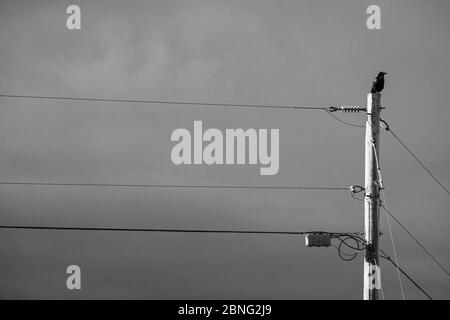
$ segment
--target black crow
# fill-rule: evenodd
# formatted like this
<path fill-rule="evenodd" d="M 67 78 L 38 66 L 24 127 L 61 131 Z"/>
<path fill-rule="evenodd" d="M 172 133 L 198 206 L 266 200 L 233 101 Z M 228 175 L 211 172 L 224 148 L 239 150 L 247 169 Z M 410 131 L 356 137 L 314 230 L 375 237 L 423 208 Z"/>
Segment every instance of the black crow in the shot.
<path fill-rule="evenodd" d="M 383 72 L 379 72 L 379 73 L 375 78 L 372 86 L 371 93 L 377 93 L 381 92 L 384 88 L 384 75 L 388 73 Z"/>

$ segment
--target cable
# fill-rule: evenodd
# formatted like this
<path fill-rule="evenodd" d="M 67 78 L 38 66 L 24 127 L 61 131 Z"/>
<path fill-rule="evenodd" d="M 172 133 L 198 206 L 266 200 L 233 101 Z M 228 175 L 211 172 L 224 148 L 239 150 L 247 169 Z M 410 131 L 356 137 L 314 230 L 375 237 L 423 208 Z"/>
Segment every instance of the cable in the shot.
<path fill-rule="evenodd" d="M 49 230 L 72 231 L 108 231 L 131 232 L 149 232 L 172 233 L 207 233 L 230 234 L 261 234 L 284 235 L 303 235 L 318 232 L 316 231 L 288 231 L 246 230 L 224 230 L 202 229 L 170 229 L 148 228 L 122 228 L 100 227 L 68 227 L 46 226 L 35 226 L 13 225 L 0 225 L 0 229 L 17 229 L 40 230 Z M 320 231 L 322 233 L 326 233 L 332 236 L 340 236 L 344 234 L 340 233 L 335 233 Z M 345 233 L 350 237 L 354 235 L 358 235 L 360 233 Z"/>
<path fill-rule="evenodd" d="M 378 282 L 380 286 L 380 290 L 382 295 L 382 300 L 385 300 L 385 296 L 382 283 L 381 280 L 381 275 L 380 273 L 382 272 L 377 272 Z"/>
<path fill-rule="evenodd" d="M 390 128 L 386 121 L 382 120 L 379 120 L 385 124 L 385 130 L 389 132 L 404 148 L 422 167 L 441 187 L 446 192 L 450 195 L 450 192 L 439 180 L 427 167 L 422 161 L 418 159 L 418 158 L 408 147 Z"/>
<path fill-rule="evenodd" d="M 430 299 L 428 300 L 433 300 L 433 299 L 419 284 L 415 281 L 401 268 L 381 249 L 379 249 L 382 253 L 381 257 L 389 261 L 409 280 L 425 295 Z"/>
<path fill-rule="evenodd" d="M 444 266 L 432 255 L 430 251 L 426 249 L 412 233 L 394 216 L 383 204 L 379 205 L 384 209 L 386 213 L 394 219 L 400 226 L 414 241 L 437 265 L 449 276 L 450 276 L 450 274 Z"/>
<path fill-rule="evenodd" d="M 357 255 L 357 253 L 353 254 L 348 254 L 342 251 L 341 247 L 333 244 L 330 245 L 336 249 L 337 249 L 338 253 L 339 256 L 341 260 L 346 261 L 351 261 L 355 259 Z M 347 257 L 349 258 L 344 258 Z"/>
<path fill-rule="evenodd" d="M 356 200 L 362 202 L 364 202 L 364 199 L 361 199 L 357 197 L 352 193 L 350 193 L 351 197 Z"/>
<path fill-rule="evenodd" d="M 327 110 L 327 107 L 299 106 L 272 105 L 254 104 L 242 104 L 220 103 L 196 102 L 171 101 L 161 100 L 145 100 L 123 99 L 90 98 L 78 97 L 52 96 L 26 95 L 0 94 L 0 97 L 9 98 L 39 99 L 54 100 L 61 100 L 84 101 L 103 102 L 126 103 L 153 104 L 185 105 L 209 106 L 216 107 L 231 107 L 254 108 L 262 108 L 285 109 L 319 110 Z"/>
<path fill-rule="evenodd" d="M 332 114 L 329 110 L 326 110 L 328 115 L 335 119 L 336 120 L 346 125 L 354 127 L 364 128 L 365 126 L 353 124 L 340 119 Z"/>
<path fill-rule="evenodd" d="M 332 238 L 337 238 L 340 242 L 339 246 L 332 244 L 331 245 L 337 249 L 340 258 L 345 261 L 350 261 L 355 259 L 359 251 L 366 249 L 366 240 L 360 236 L 365 233 L 355 233 L 346 235 L 347 237 L 343 239 L 339 236 L 334 235 Z M 356 251 L 354 254 L 348 254 L 342 251 L 342 244 L 344 244 L 348 247 Z M 384 291 L 382 286 L 380 273 L 377 273 L 378 277 L 378 282 L 380 285 L 380 289 L 383 301 L 385 297 Z M 354 247 L 348 244 L 346 241 L 349 237 L 356 242 L 357 247 Z"/>
<path fill-rule="evenodd" d="M 143 188 L 188 188 L 211 189 L 261 189 L 284 190 L 348 190 L 348 187 L 313 187 L 291 186 L 262 186 L 240 185 L 242 186 L 234 185 L 176 185 L 154 184 L 123 184 L 101 183 L 82 183 L 38 182 L 22 182 L 4 181 L 0 181 L 0 185 L 14 185 L 37 186 L 65 186 L 98 187 L 120 187 Z"/>
<path fill-rule="evenodd" d="M 351 234 L 332 234 L 331 239 L 336 239 L 340 241 L 339 245 L 337 246 L 336 247 L 333 243 L 332 246 L 337 249 L 339 257 L 343 260 L 346 261 L 351 261 L 355 259 L 358 254 L 358 252 L 365 249 L 365 240 L 361 237 L 362 233 L 355 233 Z M 343 251 L 342 246 L 343 245 L 344 245 L 351 249 L 357 251 L 353 254 L 348 254 Z M 347 243 L 348 239 L 352 240 L 356 243 L 356 247 L 351 245 Z"/>
<path fill-rule="evenodd" d="M 397 265 L 399 265 L 397 252 L 396 251 L 395 241 L 394 238 L 390 221 L 389 215 L 386 214 L 387 221 L 393 250 L 395 260 Z M 399 281 L 400 286 L 402 295 L 402 299 L 405 300 L 405 294 L 404 292 L 402 280 L 399 272 L 400 268 L 397 269 L 397 274 Z M 381 189 L 383 196 L 384 201 L 386 204 L 386 199 L 384 189 Z"/>
<path fill-rule="evenodd" d="M 374 141 L 372 141 L 372 148 L 374 152 L 376 163 L 378 175 L 378 179 L 379 189 L 381 190 L 381 194 L 383 199 L 379 199 L 381 203 L 387 203 L 384 188 L 380 164 L 379 165 L 379 160 L 377 150 Z M 394 239 L 390 221 L 389 217 L 390 216 L 386 214 L 391 241 L 394 255 L 394 258 L 397 265 L 399 265 L 398 256 L 396 250 L 395 241 Z M 405 300 L 405 295 L 404 291 L 401 277 L 399 269 L 397 269 L 397 273 L 401 290 L 402 295 L 402 299 Z"/>
<path fill-rule="evenodd" d="M 290 231 L 264 231 L 242 230 L 219 230 L 197 229 L 166 229 L 144 228 L 129 228 L 89 227 L 67 227 L 45 226 L 30 226 L 8 225 L 0 225 L 0 229 L 20 229 L 43 230 L 56 230 L 89 231 L 113 231 L 136 232 L 155 232 L 178 233 L 219 233 L 242 234 L 269 234 L 292 235 L 302 235 L 308 233 L 301 231 L 302 232 Z"/>
<path fill-rule="evenodd" d="M 394 219 L 400 226 L 411 238 L 441 269 L 450 277 L 450 272 L 432 255 L 430 251 L 426 249 L 410 231 L 391 213 L 385 205 L 381 204 L 380 206 L 384 209 L 386 213 Z M 388 123 L 385 120 L 381 119 L 380 120 L 385 126 L 385 130 L 391 133 L 391 134 L 408 152 L 430 175 L 446 192 L 450 194 L 448 190 L 443 185 L 431 172 L 412 152 L 400 138 L 393 132 Z"/>
<path fill-rule="evenodd" d="M 338 238 L 337 238 L 340 242 L 338 248 L 337 246 L 338 252 L 338 254 L 341 259 L 345 261 L 350 261 L 355 259 L 358 254 L 359 249 L 354 248 L 347 243 L 347 239 L 353 239 L 358 247 L 359 248 L 359 242 L 353 238 L 351 237 L 345 237 L 344 239 Z M 342 251 L 342 245 L 345 244 L 346 246 L 351 248 L 355 250 L 356 252 L 353 254 L 347 254 Z M 346 256 L 350 258 L 346 258 L 343 256 Z"/>
<path fill-rule="evenodd" d="M 356 251 L 360 251 L 366 249 L 365 240 L 360 237 L 361 233 L 354 234 L 341 234 L 337 235 L 333 234 L 333 239 L 338 239 L 341 243 L 342 244 L 346 245 L 347 247 Z M 351 239 L 355 241 L 357 247 L 353 246 L 352 246 L 347 243 L 347 239 Z"/>

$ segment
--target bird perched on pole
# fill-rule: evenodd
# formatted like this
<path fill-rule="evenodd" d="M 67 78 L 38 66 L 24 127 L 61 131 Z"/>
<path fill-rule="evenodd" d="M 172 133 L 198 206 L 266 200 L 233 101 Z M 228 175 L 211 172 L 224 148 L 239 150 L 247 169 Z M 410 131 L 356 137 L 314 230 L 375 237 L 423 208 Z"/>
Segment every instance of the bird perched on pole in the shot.
<path fill-rule="evenodd" d="M 371 93 L 380 93 L 384 88 L 384 75 L 388 73 L 383 72 L 379 72 L 379 73 L 375 78 L 373 82 Z"/>

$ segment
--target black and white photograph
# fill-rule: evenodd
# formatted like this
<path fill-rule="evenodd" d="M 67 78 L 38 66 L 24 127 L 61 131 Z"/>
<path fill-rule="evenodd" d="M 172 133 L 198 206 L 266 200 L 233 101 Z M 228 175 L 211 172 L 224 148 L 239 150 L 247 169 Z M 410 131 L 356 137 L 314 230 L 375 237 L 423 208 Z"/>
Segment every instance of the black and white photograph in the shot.
<path fill-rule="evenodd" d="M 172 302 L 161 312 L 184 319 L 272 319 L 283 308 L 276 303 L 315 300 L 450 300 L 450 0 L 103 0 L 0 0 L 0 300 L 143 300 Z"/>

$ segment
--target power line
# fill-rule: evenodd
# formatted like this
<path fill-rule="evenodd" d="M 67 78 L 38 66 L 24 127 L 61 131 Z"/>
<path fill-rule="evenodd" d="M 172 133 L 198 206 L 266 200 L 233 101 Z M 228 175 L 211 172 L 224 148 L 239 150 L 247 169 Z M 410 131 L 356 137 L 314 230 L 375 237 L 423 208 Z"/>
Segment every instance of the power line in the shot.
<path fill-rule="evenodd" d="M 437 265 L 449 276 L 450 276 L 450 274 L 444 266 L 432 255 L 430 251 L 425 248 L 419 241 L 402 223 L 382 204 L 380 206 L 384 209 L 386 213 L 392 217 L 400 226 L 414 241 Z"/>
<path fill-rule="evenodd" d="M 409 280 L 425 295 L 431 300 L 433 300 L 431 296 L 415 281 L 401 268 L 381 249 L 380 250 L 382 253 L 381 257 L 382 257 L 391 262 L 397 269 L 399 271 Z"/>
<path fill-rule="evenodd" d="M 387 208 L 387 203 L 384 189 L 384 185 L 382 175 L 381 169 L 378 156 L 378 153 L 374 142 L 372 140 L 372 147 L 374 152 L 376 163 L 378 175 L 378 181 L 379 187 L 381 190 L 382 199 L 381 200 L 385 203 Z M 398 257 L 394 238 L 391 226 L 389 215 L 387 213 L 386 218 L 387 216 L 388 227 L 390 235 L 392 247 L 393 248 L 394 258 L 397 265 L 399 265 Z M 400 273 L 399 268 L 397 270 L 397 274 L 401 291 L 403 301 L 404 299 L 405 301 L 405 295 L 403 287 L 403 285 Z"/>
<path fill-rule="evenodd" d="M 347 122 L 335 116 L 328 110 L 326 110 L 328 115 L 335 119 L 336 120 L 344 124 L 349 126 L 361 128 L 365 128 L 365 126 L 354 124 L 353 124 L 349 122 Z"/>
<path fill-rule="evenodd" d="M 450 192 L 439 180 L 427 167 L 408 147 L 392 130 L 385 120 L 379 120 L 382 121 L 385 125 L 385 130 L 389 132 L 404 148 L 422 167 L 442 188 L 443 189 L 450 195 Z"/>
<path fill-rule="evenodd" d="M 332 117 L 340 122 L 353 127 L 365 127 L 344 121 L 331 114 L 328 107 L 298 106 L 274 105 L 242 104 L 237 104 L 217 103 L 153 100 L 112 99 L 54 96 L 14 95 L 0 94 L 0 97 L 9 98 L 60 100 L 103 102 L 124 103 L 155 104 L 205 106 L 218 107 L 262 108 L 285 109 L 314 110 L 324 110 Z M 216 185 L 174 185 L 152 184 L 121 184 L 99 183 L 69 183 L 47 182 L 18 182 L 0 181 L 0 185 L 18 185 L 41 186 L 76 186 L 107 187 L 128 187 L 165 188 L 191 188 L 214 189 L 269 189 L 292 190 L 348 190 L 348 187 L 312 187 L 290 186 L 254 186 Z M 0 225 L 0 229 L 58 230 L 89 231 L 118 231 L 141 232 L 160 232 L 183 233 L 217 233 L 240 234 L 269 234 L 292 235 L 302 235 L 310 232 L 298 231 L 267 231 L 245 230 L 219 230 L 197 229 L 159 229 L 137 228 L 108 228 L 86 227 L 70 227 L 38 226 Z M 406 145 L 389 127 L 387 123 L 382 120 L 385 124 L 387 129 L 392 135 L 441 187 L 450 195 L 449 191 L 425 165 L 414 154 Z M 386 211 L 390 228 L 389 216 L 393 217 L 394 219 L 423 250 L 449 275 L 450 274 L 414 236 L 393 216 L 383 204 L 380 206 Z M 386 254 L 380 249 L 382 253 L 382 257 L 388 260 L 418 288 L 429 298 L 432 299 L 405 271 L 400 268 L 393 243 L 395 262 Z M 381 173 L 378 163 L 380 183 L 382 186 Z M 352 235 L 343 233 L 342 235 Z M 401 279 L 399 275 L 401 287 Z"/>
<path fill-rule="evenodd" d="M 0 97 L 9 98 L 37 99 L 54 100 L 88 101 L 95 102 L 103 102 L 126 103 L 151 104 L 181 105 L 190 105 L 218 107 L 222 107 L 261 108 L 284 109 L 316 110 L 327 110 L 328 107 L 300 106 L 275 105 L 253 104 L 243 104 L 221 103 L 197 102 L 176 101 L 158 100 L 147 100 L 125 99 L 118 99 L 96 98 L 77 97 L 57 96 L 24 95 L 0 94 Z"/>
<path fill-rule="evenodd" d="M 30 226 L 8 225 L 0 225 L 0 229 L 18 229 L 41 230 L 45 230 L 86 231 L 108 231 L 131 232 L 150 232 L 173 233 L 218 233 L 241 234 L 269 234 L 292 235 L 302 235 L 307 232 L 283 231 L 264 231 L 242 230 L 219 230 L 197 229 L 166 229 L 144 228 L 120 228 L 98 227 L 67 227 L 45 226 Z"/>
<path fill-rule="evenodd" d="M 177 101 L 157 100 L 147 100 L 125 99 L 90 98 L 80 97 L 51 96 L 25 95 L 0 94 L 0 97 L 9 98 L 37 99 L 56 100 L 88 101 L 97 102 L 131 103 L 148 104 L 158 104 L 181 105 L 190 105 L 220 107 L 231 107 L 254 108 L 290 109 L 311 110 L 325 110 L 332 117 L 338 121 L 347 125 L 355 127 L 360 127 L 364 128 L 364 126 L 353 124 L 340 119 L 332 114 L 329 110 L 334 107 L 301 106 L 274 105 L 254 104 L 242 104 L 220 103 L 196 102 Z"/>
<path fill-rule="evenodd" d="M 130 232 L 148 232 L 171 233 L 208 233 L 231 234 L 261 234 L 284 235 L 304 235 L 310 233 L 317 232 L 319 231 L 278 231 L 256 230 L 232 230 L 198 229 L 170 229 L 148 228 L 124 228 L 102 227 L 69 227 L 47 226 L 35 226 L 13 225 L 0 225 L 0 229 L 17 229 L 40 230 L 49 230 L 72 231 L 107 231 Z M 326 233 L 335 236 L 340 236 L 347 235 L 351 236 L 355 235 L 359 235 L 359 233 L 335 233 L 320 231 L 322 233 Z"/>
<path fill-rule="evenodd" d="M 119 187 L 142 188 L 187 188 L 210 189 L 260 189 L 283 190 L 348 190 L 348 187 L 326 187 L 280 186 L 273 186 L 235 185 L 188 185 L 154 184 L 124 184 L 102 183 L 77 183 L 55 182 L 22 182 L 4 181 L 0 181 L 0 185 L 13 185 L 36 186 L 61 186 L 100 187 Z"/>
<path fill-rule="evenodd" d="M 391 225 L 390 219 L 388 213 L 386 216 L 391 240 L 393 250 L 394 254 L 395 261 L 398 266 L 399 264 L 398 257 L 396 247 L 394 238 Z M 405 294 L 404 292 L 402 280 L 400 274 L 400 268 L 397 268 L 397 274 L 399 281 L 400 286 L 402 295 L 402 299 L 405 300 Z M 384 189 L 380 190 L 382 191 L 383 199 L 384 203 L 387 203 L 386 197 L 384 191 Z"/>

